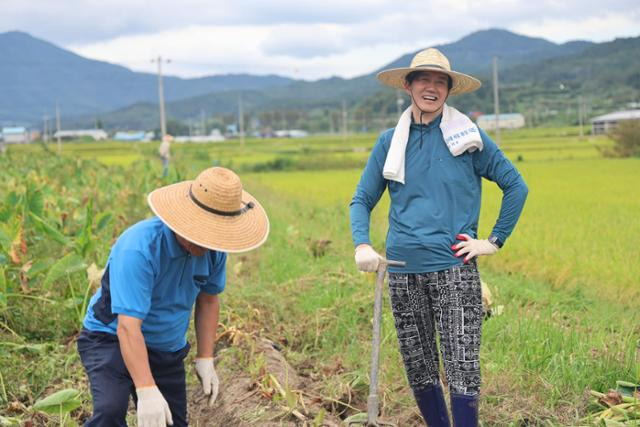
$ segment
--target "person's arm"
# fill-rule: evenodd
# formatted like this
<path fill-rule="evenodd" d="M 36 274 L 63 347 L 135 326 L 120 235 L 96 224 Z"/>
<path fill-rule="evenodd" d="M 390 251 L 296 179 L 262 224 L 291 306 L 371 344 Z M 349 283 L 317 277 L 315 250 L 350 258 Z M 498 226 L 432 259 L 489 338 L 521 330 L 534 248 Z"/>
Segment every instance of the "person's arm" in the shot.
<path fill-rule="evenodd" d="M 350 204 L 350 219 L 353 243 L 356 248 L 360 248 L 364 245 L 371 245 L 369 233 L 370 229 L 370 218 L 371 212 L 380 199 L 386 188 L 387 183 L 382 174 L 384 163 L 386 159 L 387 150 L 384 143 L 385 138 L 390 136 L 382 133 L 373 149 L 361 176 L 354 195 Z"/>
<path fill-rule="evenodd" d="M 155 386 L 155 382 L 153 378 L 148 360 L 148 354 L 147 349 L 141 329 L 142 319 L 122 314 L 119 314 L 117 332 L 120 348 L 124 362 L 136 388 Z"/>
<path fill-rule="evenodd" d="M 196 358 L 212 358 L 213 354 L 219 315 L 219 299 L 218 295 L 211 295 L 201 291 L 196 300 L 194 321 L 196 330 L 197 348 Z"/>
<path fill-rule="evenodd" d="M 528 193 L 528 188 L 519 172 L 515 167 L 485 132 L 480 130 L 484 146 L 483 150 L 474 153 L 474 168 L 479 175 L 494 182 L 499 186 L 503 193 L 500 212 L 492 231 L 492 236 L 496 236 L 499 240 L 499 246 L 503 245 L 512 232 L 516 225 L 523 209 Z"/>
<path fill-rule="evenodd" d="M 173 425 L 172 415 L 168 404 L 157 387 L 150 368 L 147 349 L 141 329 L 142 319 L 122 314 L 118 314 L 117 333 L 120 349 L 125 365 L 135 385 L 138 402 L 136 410 L 138 425 Z"/>
<path fill-rule="evenodd" d="M 217 397 L 219 389 L 219 380 L 215 370 L 213 354 L 219 315 L 219 298 L 217 294 L 214 295 L 201 291 L 197 298 L 196 302 L 194 323 L 196 328 L 197 350 L 197 354 L 195 360 L 195 367 L 197 375 L 202 385 L 204 394 L 210 396 L 208 403 L 211 406 L 215 401 Z"/>

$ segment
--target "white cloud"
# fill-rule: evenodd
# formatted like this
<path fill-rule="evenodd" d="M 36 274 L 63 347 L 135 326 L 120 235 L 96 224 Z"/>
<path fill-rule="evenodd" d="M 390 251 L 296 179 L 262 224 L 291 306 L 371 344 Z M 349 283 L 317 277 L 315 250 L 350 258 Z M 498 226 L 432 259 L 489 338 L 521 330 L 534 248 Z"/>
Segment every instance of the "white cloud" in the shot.
<path fill-rule="evenodd" d="M 597 0 L 486 0 L 482 2 L 475 0 L 405 0 L 398 2 L 383 0 L 274 0 L 238 0 L 234 2 L 219 0 L 185 0 L 179 2 L 160 0 L 150 3 L 146 0 L 111 0 L 107 2 L 95 0 L 60 0 L 53 2 L 42 0 L 2 0 L 0 31 L 19 29 L 72 49 L 79 54 L 121 64 L 136 70 L 155 71 L 149 59 L 161 54 L 174 60 L 166 69 L 169 74 L 191 76 L 235 72 L 262 74 L 272 73 L 309 79 L 338 75 L 348 77 L 370 72 L 406 53 L 437 44 L 453 42 L 475 31 L 491 28 L 502 28 L 559 43 L 576 39 L 604 41 L 617 37 L 640 35 L 640 5 L 639 0 L 609 0 L 604 8 Z"/>

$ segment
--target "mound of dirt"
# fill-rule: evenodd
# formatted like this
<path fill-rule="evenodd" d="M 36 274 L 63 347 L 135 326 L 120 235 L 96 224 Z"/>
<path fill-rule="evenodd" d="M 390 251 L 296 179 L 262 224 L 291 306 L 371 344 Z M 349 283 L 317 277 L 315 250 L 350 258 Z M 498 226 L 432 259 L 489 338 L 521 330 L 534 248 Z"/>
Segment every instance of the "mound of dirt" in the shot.
<path fill-rule="evenodd" d="M 245 373 L 219 370 L 220 380 L 220 392 L 214 406 L 208 407 L 206 397 L 199 386 L 190 387 L 188 391 L 189 413 L 190 425 L 195 426 L 310 426 L 322 416 L 320 412 L 325 412 L 319 402 L 304 398 L 301 392 L 305 387 L 305 383 L 277 349 L 273 342 L 259 338 L 256 342 L 256 353 L 264 355 L 265 367 L 259 381 Z M 330 427 L 338 427 L 342 420 L 326 412 L 320 425 Z M 216 359 L 217 366 L 226 355 L 223 351 Z M 295 406 L 291 409 L 288 405 Z"/>

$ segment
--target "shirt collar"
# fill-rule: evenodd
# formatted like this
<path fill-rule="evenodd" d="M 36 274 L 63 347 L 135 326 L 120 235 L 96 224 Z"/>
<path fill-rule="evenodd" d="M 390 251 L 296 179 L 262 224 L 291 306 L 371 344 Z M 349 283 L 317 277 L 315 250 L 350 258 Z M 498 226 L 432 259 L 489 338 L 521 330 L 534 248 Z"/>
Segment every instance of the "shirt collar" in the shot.
<path fill-rule="evenodd" d="M 184 250 L 177 240 L 175 234 L 167 225 L 163 223 L 162 226 L 162 230 L 165 238 L 164 239 L 168 253 L 171 258 L 177 258 L 186 256 L 188 254 L 186 250 Z"/>
<path fill-rule="evenodd" d="M 422 124 L 422 126 L 425 126 L 427 130 L 429 130 L 435 127 L 439 126 L 442 118 L 442 113 L 429 123 L 427 124 Z M 415 126 L 417 127 L 421 126 L 419 122 L 415 122 L 412 114 L 411 117 L 411 126 Z"/>

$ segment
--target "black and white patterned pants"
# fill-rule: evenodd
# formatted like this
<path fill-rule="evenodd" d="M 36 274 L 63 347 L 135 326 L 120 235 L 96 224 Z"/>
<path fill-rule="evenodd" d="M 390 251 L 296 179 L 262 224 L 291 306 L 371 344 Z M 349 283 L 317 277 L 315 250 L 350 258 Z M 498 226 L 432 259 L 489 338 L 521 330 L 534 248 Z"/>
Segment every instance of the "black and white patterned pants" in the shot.
<path fill-rule="evenodd" d="M 479 355 L 483 314 L 480 279 L 475 259 L 468 264 L 433 273 L 389 273 L 389 289 L 392 309 L 400 347 L 409 384 L 416 391 L 439 383 L 439 355 L 436 343 L 436 330 L 440 338 L 440 346 L 445 374 L 450 392 L 458 394 L 475 395 L 479 393 L 480 383 L 480 368 Z"/>

